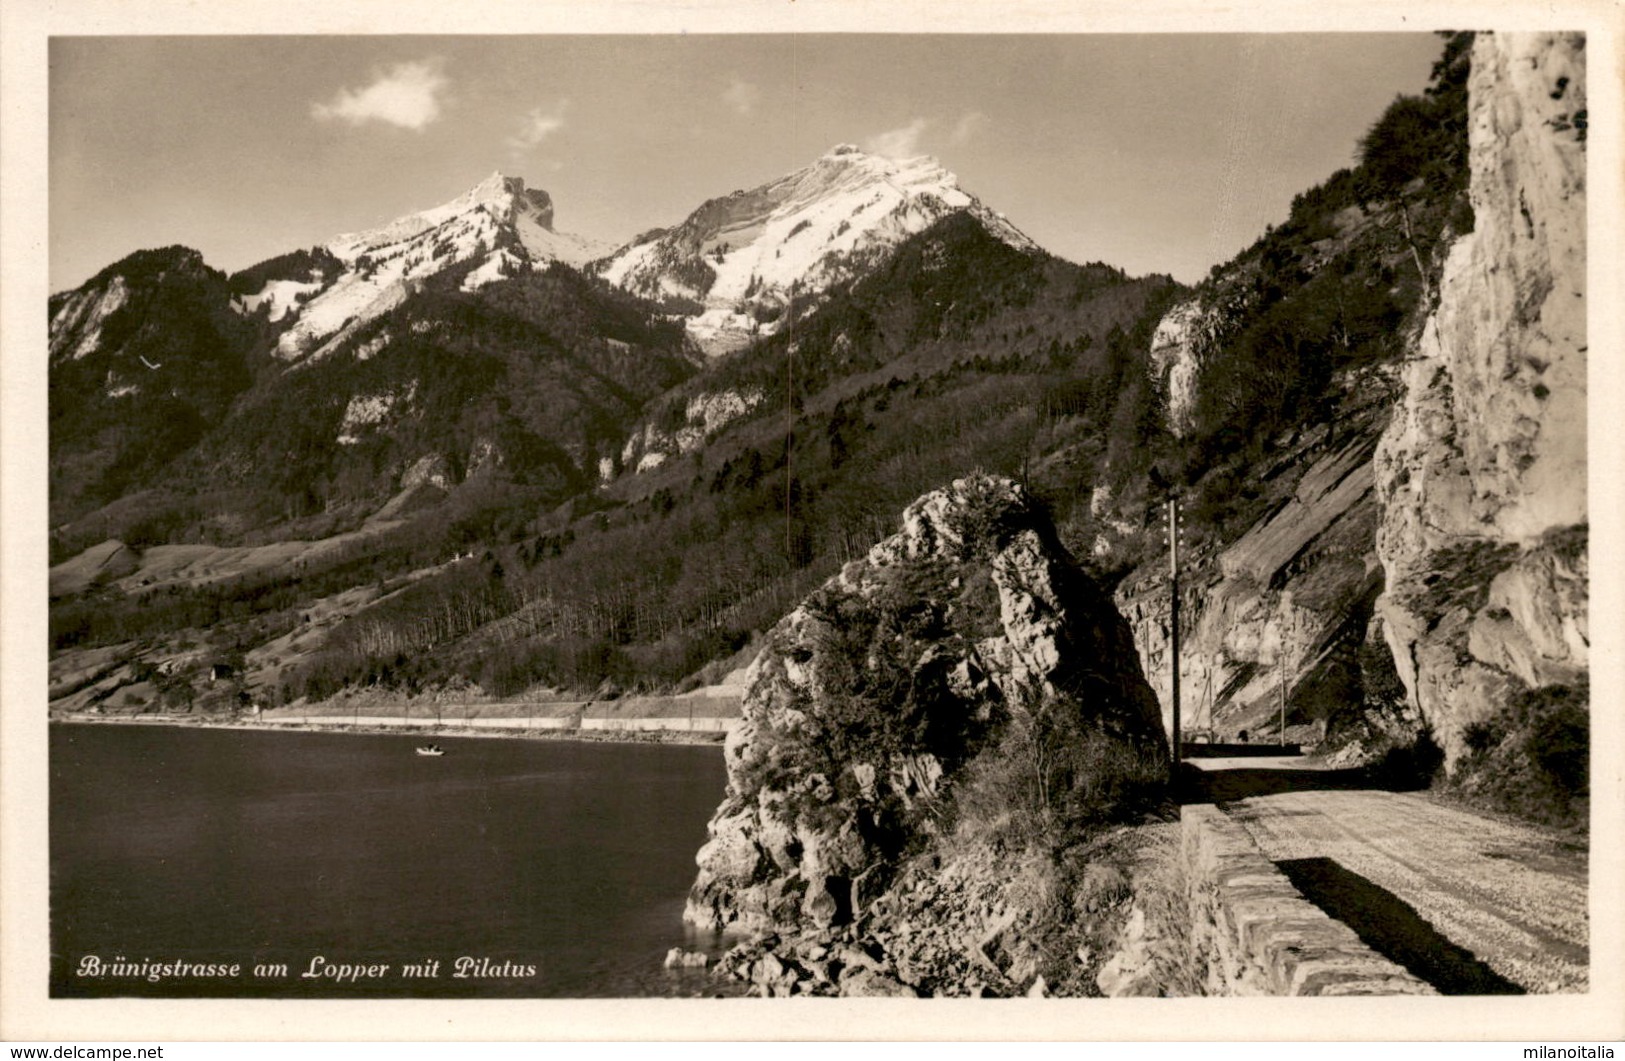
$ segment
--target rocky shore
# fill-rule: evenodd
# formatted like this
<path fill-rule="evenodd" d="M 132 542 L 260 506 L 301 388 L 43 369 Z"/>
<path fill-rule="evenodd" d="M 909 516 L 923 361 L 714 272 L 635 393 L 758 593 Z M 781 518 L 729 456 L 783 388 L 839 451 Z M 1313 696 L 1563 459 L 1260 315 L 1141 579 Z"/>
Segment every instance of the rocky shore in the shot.
<path fill-rule="evenodd" d="M 1152 842 L 1151 834 L 1169 825 L 1129 826 L 1108 840 L 1071 853 L 1070 880 L 1043 856 L 1014 857 L 981 846 L 957 856 L 927 855 L 901 868 L 885 891 L 856 922 L 819 928 L 788 925 L 737 944 L 714 964 L 715 974 L 737 981 L 761 997 L 921 997 L 970 998 L 1088 996 L 1103 994 L 1101 978 L 1135 910 L 1136 847 Z"/>

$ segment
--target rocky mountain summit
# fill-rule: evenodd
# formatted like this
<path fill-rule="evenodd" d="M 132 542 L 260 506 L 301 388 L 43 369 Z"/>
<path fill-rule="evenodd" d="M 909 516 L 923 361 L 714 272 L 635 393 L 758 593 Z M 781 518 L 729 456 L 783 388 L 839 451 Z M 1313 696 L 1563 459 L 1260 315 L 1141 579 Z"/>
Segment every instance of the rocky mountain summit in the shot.
<path fill-rule="evenodd" d="M 996 859 L 955 861 L 969 849 L 989 853 L 1039 820 L 1089 817 L 1161 785 L 1166 769 L 1163 732 L 1121 616 L 1056 543 L 1053 531 L 1016 483 L 978 474 L 922 497 L 904 512 L 901 530 L 849 564 L 779 623 L 748 674 L 743 724 L 726 743 L 729 788 L 710 825 L 685 917 L 698 927 L 743 929 L 779 940 L 733 958 L 787 990 L 781 974 L 798 960 L 810 983 L 849 994 L 929 992 L 947 967 L 980 962 L 990 991 L 1026 990 L 1038 968 L 1036 955 L 1011 953 L 990 959 L 983 940 L 934 939 L 929 956 L 888 953 L 884 939 L 924 931 L 932 919 L 911 906 L 931 868 L 951 861 L 968 894 L 997 891 Z M 974 914 L 994 918 L 1007 912 L 1000 902 Z"/>
<path fill-rule="evenodd" d="M 306 270 L 302 276 L 265 275 L 264 287 L 238 301 L 244 312 L 265 311 L 272 320 L 290 322 L 277 341 L 277 356 L 290 360 L 325 356 L 370 321 L 401 304 L 425 279 L 456 267 L 463 271 L 462 290 L 474 290 L 493 281 L 558 261 L 578 267 L 609 249 L 589 239 L 555 230 L 553 200 L 544 190 L 526 188 L 523 180 L 497 172 L 450 202 L 397 219 L 377 229 L 338 236 L 318 251 L 333 261 L 333 268 Z"/>
<path fill-rule="evenodd" d="M 1036 245 L 1001 216 L 960 188 L 957 178 L 929 156 L 898 161 L 866 153 L 849 144 L 835 146 L 811 165 L 763 185 L 708 201 L 677 226 L 645 233 L 594 267 L 605 277 L 636 294 L 659 301 L 675 299 L 694 305 L 689 332 L 709 353 L 726 352 L 779 329 L 791 298 L 816 295 L 873 267 L 907 237 L 924 230 L 951 213 L 966 212 L 978 218 L 997 237 L 1020 249 L 1036 250 Z"/>
<path fill-rule="evenodd" d="M 189 447 L 224 418 L 233 400 L 250 385 L 251 375 L 240 354 L 253 329 L 231 310 L 227 275 L 209 267 L 197 251 L 177 246 L 137 252 L 103 269 L 78 288 L 52 296 L 49 305 L 50 409 L 52 500 L 54 514 L 73 512 L 111 501 Z"/>

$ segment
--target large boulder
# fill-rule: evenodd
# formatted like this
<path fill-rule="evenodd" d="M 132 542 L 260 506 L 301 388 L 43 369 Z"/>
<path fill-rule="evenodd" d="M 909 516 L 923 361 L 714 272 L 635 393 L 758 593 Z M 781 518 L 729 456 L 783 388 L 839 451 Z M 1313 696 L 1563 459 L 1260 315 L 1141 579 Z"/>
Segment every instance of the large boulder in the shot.
<path fill-rule="evenodd" d="M 965 766 L 996 743 L 1011 724 L 1065 711 L 1071 731 L 1161 762 L 1165 740 L 1156 700 L 1143 678 L 1128 627 L 1104 594 L 1074 566 L 1042 514 L 1010 480 L 979 474 L 922 497 L 905 511 L 901 530 L 844 568 L 779 623 L 748 673 L 742 725 L 726 741 L 728 786 L 697 859 L 700 869 L 686 909 L 686 919 L 702 927 L 734 926 L 759 932 L 828 931 L 868 909 L 882 893 L 892 861 L 933 841 Z"/>

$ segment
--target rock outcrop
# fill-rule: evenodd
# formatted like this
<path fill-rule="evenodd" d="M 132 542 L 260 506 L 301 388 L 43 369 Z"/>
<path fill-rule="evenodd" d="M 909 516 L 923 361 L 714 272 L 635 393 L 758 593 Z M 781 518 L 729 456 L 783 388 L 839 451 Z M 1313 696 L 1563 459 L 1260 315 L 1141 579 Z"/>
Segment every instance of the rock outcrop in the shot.
<path fill-rule="evenodd" d="M 761 389 L 752 387 L 742 390 L 724 390 L 697 394 L 688 398 L 681 414 L 681 423 L 673 426 L 648 421 L 627 439 L 620 454 L 619 467 L 626 470 L 643 471 L 658 467 L 669 460 L 701 449 L 711 437 L 728 425 L 749 415 L 762 405 L 766 397 Z M 675 420 L 675 405 L 662 420 Z M 611 462 L 606 480 L 613 477 L 615 464 Z"/>
<path fill-rule="evenodd" d="M 1239 285 L 1233 289 L 1225 289 L 1178 303 L 1169 310 L 1158 324 L 1151 341 L 1150 357 L 1151 369 L 1165 393 L 1169 428 L 1177 436 L 1185 436 L 1192 427 L 1201 371 L 1234 329 L 1234 323 L 1256 300 L 1255 293 Z"/>
<path fill-rule="evenodd" d="M 1584 37 L 1580 34 L 1481 34 L 1474 44 L 1469 95 L 1472 231 L 1456 240 L 1446 261 L 1436 309 L 1403 373 L 1403 395 L 1375 456 L 1375 483 L 1382 514 L 1376 540 L 1388 585 L 1377 607 L 1402 681 L 1452 764 L 1466 751 L 1465 734 L 1525 688 L 1584 680 L 1588 665 L 1586 448 L 1585 95 Z"/>
<path fill-rule="evenodd" d="M 1233 741 L 1243 729 L 1254 737 L 1277 732 L 1281 697 L 1287 700 L 1290 736 L 1296 740 L 1320 738 L 1329 729 L 1347 731 L 1362 708 L 1356 658 L 1367 639 L 1374 601 L 1382 588 L 1382 574 L 1372 546 L 1377 516 L 1371 460 L 1380 423 L 1375 397 L 1335 436 L 1320 427 L 1285 449 L 1258 477 L 1282 495 L 1260 518 L 1228 544 L 1203 546 L 1183 561 L 1180 650 L 1182 725 L 1188 740 L 1203 735 Z M 1165 726 L 1171 726 L 1172 693 L 1167 570 L 1165 560 L 1120 586 L 1116 600 L 1135 632 L 1142 665 L 1162 707 Z"/>
<path fill-rule="evenodd" d="M 1069 561 L 1045 519 L 1009 480 L 976 475 L 920 498 L 905 511 L 902 530 L 850 564 L 780 622 L 748 674 L 743 723 L 726 741 L 729 787 L 712 821 L 685 916 L 698 927 L 741 929 L 782 941 L 764 952 L 778 962 L 813 948 L 822 964 L 840 926 L 866 920 L 872 932 L 852 945 L 886 935 L 884 911 L 902 909 L 921 883 L 901 885 L 900 864 L 936 849 L 955 815 L 956 791 L 972 764 L 1000 754 L 1010 731 L 1052 722 L 1161 770 L 1165 755 L 1155 700 L 1140 673 L 1129 630 L 1106 597 Z M 890 959 L 848 959 L 835 970 L 841 993 L 913 993 L 918 980 Z"/>

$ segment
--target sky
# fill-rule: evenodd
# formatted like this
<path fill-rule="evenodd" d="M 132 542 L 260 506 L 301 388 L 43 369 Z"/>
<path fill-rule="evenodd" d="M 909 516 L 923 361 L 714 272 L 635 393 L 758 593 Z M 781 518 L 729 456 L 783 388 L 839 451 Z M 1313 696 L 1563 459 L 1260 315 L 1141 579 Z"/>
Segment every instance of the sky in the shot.
<path fill-rule="evenodd" d="M 953 35 L 845 34 L 571 36 L 334 36 L 52 37 L 49 46 L 50 290 L 67 290 L 133 250 L 184 243 L 227 272 L 447 201 L 497 170 L 552 193 L 558 229 L 620 243 L 649 228 L 675 224 L 706 199 L 755 186 L 808 164 L 835 144 L 849 142 L 890 156 L 935 155 L 974 194 L 1056 255 L 1194 282 L 1286 217 L 1292 196 L 1351 163 L 1359 137 L 1397 94 L 1421 91 L 1442 43 L 1430 34 Z"/>

